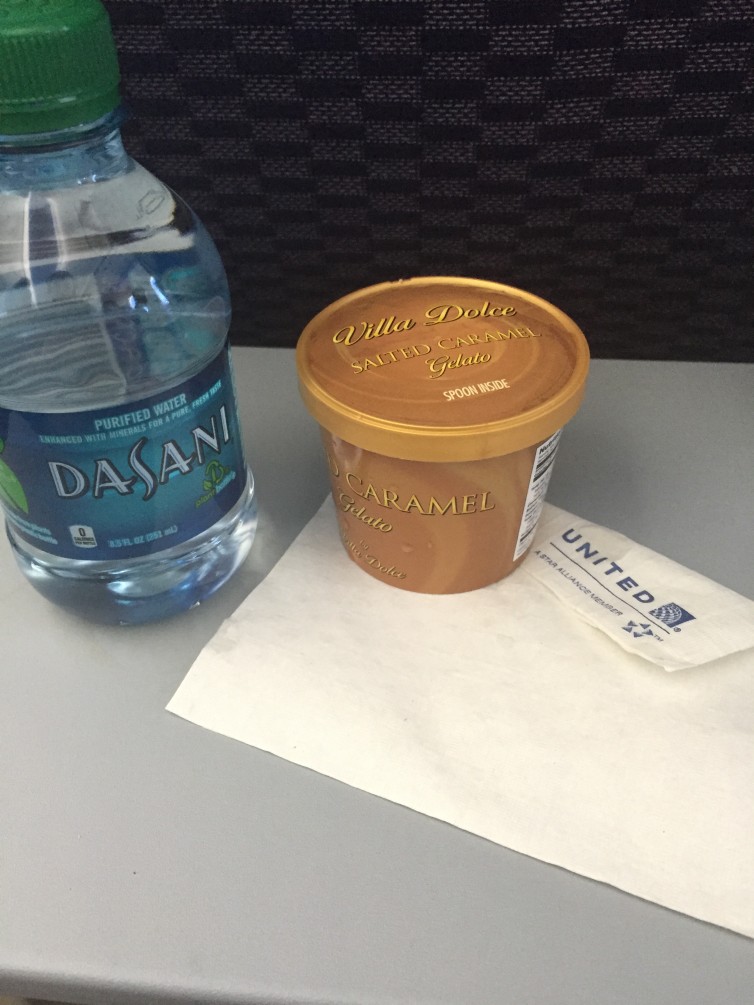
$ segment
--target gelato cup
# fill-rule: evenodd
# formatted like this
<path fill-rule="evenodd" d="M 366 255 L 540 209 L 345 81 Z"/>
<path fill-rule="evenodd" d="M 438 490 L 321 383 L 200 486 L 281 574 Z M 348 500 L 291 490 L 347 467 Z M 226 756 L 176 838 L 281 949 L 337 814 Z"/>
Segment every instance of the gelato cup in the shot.
<path fill-rule="evenodd" d="M 370 286 L 340 299 L 319 313 L 305 328 L 297 345 L 297 367 L 303 400 L 321 428 L 342 541 L 349 557 L 372 576 L 401 589 L 429 593 L 458 593 L 486 586 L 506 576 L 521 562 L 530 546 L 543 505 L 563 425 L 576 413 L 582 398 L 589 365 L 589 350 L 582 332 L 570 318 L 541 298 L 515 288 L 488 281 L 451 277 L 420 277 Z"/>

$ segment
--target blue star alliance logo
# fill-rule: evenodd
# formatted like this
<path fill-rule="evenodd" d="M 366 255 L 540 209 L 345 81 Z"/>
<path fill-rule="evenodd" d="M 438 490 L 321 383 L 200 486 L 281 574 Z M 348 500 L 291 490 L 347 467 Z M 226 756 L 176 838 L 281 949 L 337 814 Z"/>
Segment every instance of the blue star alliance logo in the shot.
<path fill-rule="evenodd" d="M 631 634 L 636 638 L 653 635 L 652 626 L 647 623 L 637 623 L 631 620 L 629 620 L 627 624 L 623 626 L 623 630 Z"/>

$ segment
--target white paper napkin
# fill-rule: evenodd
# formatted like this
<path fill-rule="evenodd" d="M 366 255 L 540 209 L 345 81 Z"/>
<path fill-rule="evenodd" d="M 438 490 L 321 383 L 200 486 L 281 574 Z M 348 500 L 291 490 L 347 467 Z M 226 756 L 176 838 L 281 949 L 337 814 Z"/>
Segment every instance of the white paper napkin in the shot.
<path fill-rule="evenodd" d="M 595 525 L 549 505 L 538 527 L 533 547 L 525 564 L 526 572 L 542 583 L 581 618 L 602 631 L 622 647 L 670 671 L 695 667 L 754 646 L 754 602 L 636 543 L 614 531 Z"/>
<path fill-rule="evenodd" d="M 517 850 L 685 913 L 754 937 L 754 653 L 742 647 L 754 645 L 754 604 L 681 567 L 548 505 L 531 555 L 517 572 L 493 587 L 463 595 L 430 597 L 393 589 L 365 575 L 343 554 L 329 500 L 278 564 L 204 649 L 167 708 L 194 722 Z M 694 632 L 702 666 L 671 675 L 644 657 L 687 668 L 693 662 Z M 618 569 L 598 581 L 607 563 L 594 564 L 599 549 L 635 584 L 617 585 Z M 594 574 L 592 580 L 552 547 L 561 547 Z"/>

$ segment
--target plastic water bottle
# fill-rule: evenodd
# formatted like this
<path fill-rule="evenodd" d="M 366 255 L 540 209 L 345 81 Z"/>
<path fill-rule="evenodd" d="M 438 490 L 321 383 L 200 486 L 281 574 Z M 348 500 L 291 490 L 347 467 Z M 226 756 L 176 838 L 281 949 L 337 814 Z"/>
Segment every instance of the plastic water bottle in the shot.
<path fill-rule="evenodd" d="M 16 562 L 31 583 L 49 599 L 96 621 L 127 624 L 162 618 L 197 604 L 230 578 L 248 552 L 256 527 L 253 481 L 244 459 L 228 352 L 229 298 L 222 262 L 206 230 L 183 201 L 125 153 L 121 142 L 117 60 L 107 13 L 97 0 L 4 0 L 0 8 L 0 500 Z"/>

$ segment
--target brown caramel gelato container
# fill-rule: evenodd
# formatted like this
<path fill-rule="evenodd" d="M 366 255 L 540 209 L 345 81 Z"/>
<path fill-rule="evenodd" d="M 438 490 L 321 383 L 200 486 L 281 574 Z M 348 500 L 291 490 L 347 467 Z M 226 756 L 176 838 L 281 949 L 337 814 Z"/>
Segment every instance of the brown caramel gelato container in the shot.
<path fill-rule="evenodd" d="M 532 541 L 545 496 L 562 427 L 576 413 L 582 398 L 590 360 L 586 339 L 572 320 L 547 301 L 521 290 L 488 281 L 450 277 L 420 277 L 366 287 L 333 303 L 308 323 L 297 345 L 297 364 L 303 400 L 321 427 L 342 541 L 350 558 L 372 576 L 402 589 L 430 593 L 457 593 L 479 588 L 505 577 L 522 561 Z"/>

